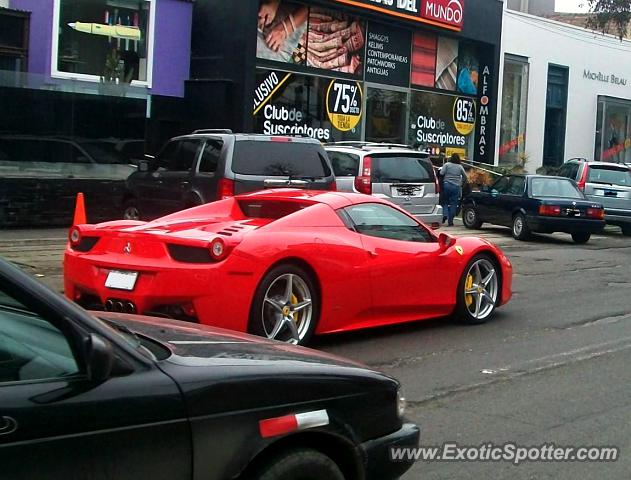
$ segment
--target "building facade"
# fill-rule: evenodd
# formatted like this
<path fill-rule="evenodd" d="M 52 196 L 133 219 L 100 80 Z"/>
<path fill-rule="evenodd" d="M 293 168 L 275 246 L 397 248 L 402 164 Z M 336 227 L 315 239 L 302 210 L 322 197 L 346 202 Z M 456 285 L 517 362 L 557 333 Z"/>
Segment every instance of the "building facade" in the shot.
<path fill-rule="evenodd" d="M 188 94 L 189 103 L 196 105 L 196 123 L 201 126 L 224 127 L 228 125 L 239 130 L 270 134 L 299 134 L 311 136 L 324 142 L 358 140 L 407 144 L 449 153 L 456 152 L 470 160 L 493 163 L 502 3 L 496 0 L 414 0 L 391 2 L 364 0 L 297 1 L 257 0 L 227 4 L 219 0 L 198 0 L 195 5 L 191 70 Z"/>
<path fill-rule="evenodd" d="M 631 42 L 568 25 L 522 13 L 506 10 L 504 20 L 501 98 L 497 137 L 498 162 L 501 166 L 526 162 L 526 168 L 533 172 L 540 167 L 558 167 L 567 159 L 576 157 L 615 162 L 631 162 Z"/>
<path fill-rule="evenodd" d="M 90 222 L 120 217 L 126 177 L 134 171 L 133 162 L 145 153 L 156 154 L 168 138 L 200 128 L 230 128 L 236 131 L 286 135 L 307 135 L 325 142 L 360 140 L 407 144 L 445 154 L 456 152 L 468 160 L 494 164 L 503 3 L 499 0 L 291 0 L 4 0 L 11 10 L 4 17 L 22 22 L 13 45 L 3 45 L 8 29 L 0 31 L 0 182 L 0 225 L 66 225 L 70 222 L 77 192 L 85 192 Z"/>

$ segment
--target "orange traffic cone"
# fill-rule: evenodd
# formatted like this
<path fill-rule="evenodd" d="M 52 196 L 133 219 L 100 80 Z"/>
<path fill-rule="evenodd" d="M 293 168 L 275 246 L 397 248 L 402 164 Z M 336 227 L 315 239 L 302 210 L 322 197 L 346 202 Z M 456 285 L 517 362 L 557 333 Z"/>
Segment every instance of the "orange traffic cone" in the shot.
<path fill-rule="evenodd" d="M 76 205 L 73 222 L 73 226 L 87 223 L 87 218 L 85 205 L 84 194 L 79 192 L 77 195 Z"/>

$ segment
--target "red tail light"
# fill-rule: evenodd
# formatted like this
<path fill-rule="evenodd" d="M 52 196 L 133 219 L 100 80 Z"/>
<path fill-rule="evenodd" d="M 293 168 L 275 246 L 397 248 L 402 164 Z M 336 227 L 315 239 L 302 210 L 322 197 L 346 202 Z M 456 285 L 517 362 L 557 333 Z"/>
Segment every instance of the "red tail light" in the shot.
<path fill-rule="evenodd" d="M 586 214 L 588 218 L 603 220 L 605 217 L 605 213 L 604 209 L 600 208 L 588 208 Z"/>
<path fill-rule="evenodd" d="M 332 191 L 337 191 L 337 186 L 336 181 L 333 181 L 329 186 L 329 190 Z"/>
<path fill-rule="evenodd" d="M 279 142 L 283 143 L 286 142 L 290 142 L 292 141 L 291 137 L 285 137 L 273 136 L 275 137 L 271 137 L 271 141 L 274 142 Z"/>
<path fill-rule="evenodd" d="M 228 252 L 225 242 L 221 238 L 217 238 L 210 243 L 209 247 L 211 256 L 215 261 L 219 261 L 223 259 L 227 256 Z"/>
<path fill-rule="evenodd" d="M 550 205 L 541 205 L 539 208 L 539 215 L 546 216 L 560 216 L 561 212 L 561 208 L 560 206 Z"/>
<path fill-rule="evenodd" d="M 218 200 L 222 200 L 233 197 L 235 194 L 235 185 L 233 180 L 222 178 L 218 184 Z"/>
<path fill-rule="evenodd" d="M 357 191 L 361 193 L 369 195 L 372 194 L 372 171 L 371 173 L 372 165 L 372 161 L 371 157 L 365 156 L 363 163 L 363 168 L 360 175 L 355 178 L 354 186 Z"/>
<path fill-rule="evenodd" d="M 589 168 L 588 164 L 585 163 L 584 166 L 581 176 L 577 183 L 578 188 L 582 191 L 584 191 L 586 184 Z"/>
<path fill-rule="evenodd" d="M 81 232 L 79 228 L 75 226 L 76 227 L 74 227 L 70 229 L 68 238 L 70 243 L 73 247 L 78 245 L 81 241 L 82 237 Z"/>

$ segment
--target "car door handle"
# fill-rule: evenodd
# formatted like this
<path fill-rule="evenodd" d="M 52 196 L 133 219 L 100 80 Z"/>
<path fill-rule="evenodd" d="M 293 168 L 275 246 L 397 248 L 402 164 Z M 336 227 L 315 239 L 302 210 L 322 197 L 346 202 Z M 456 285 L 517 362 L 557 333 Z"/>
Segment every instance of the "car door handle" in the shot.
<path fill-rule="evenodd" d="M 180 184 L 181 188 L 187 188 L 190 183 L 187 181 L 182 181 Z"/>
<path fill-rule="evenodd" d="M 18 424 L 16 420 L 11 417 L 6 416 L 2 416 L 0 419 L 0 435 L 8 435 L 13 433 L 18 429 Z"/>
<path fill-rule="evenodd" d="M 371 258 L 375 258 L 379 255 L 378 254 L 376 251 L 372 250 L 368 250 L 368 253 Z"/>

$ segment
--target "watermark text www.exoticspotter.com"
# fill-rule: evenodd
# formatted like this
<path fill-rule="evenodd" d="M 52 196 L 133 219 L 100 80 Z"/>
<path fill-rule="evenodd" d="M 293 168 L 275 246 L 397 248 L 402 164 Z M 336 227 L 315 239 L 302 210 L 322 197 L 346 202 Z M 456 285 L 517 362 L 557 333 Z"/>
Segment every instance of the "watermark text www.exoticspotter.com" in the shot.
<path fill-rule="evenodd" d="M 474 446 L 462 446 L 452 442 L 437 446 L 431 446 L 412 448 L 391 447 L 390 452 L 390 459 L 395 462 L 423 461 L 430 462 L 447 462 L 452 461 L 475 462 L 510 462 L 516 465 L 527 462 L 615 462 L 619 457 L 619 448 L 610 446 L 560 446 L 550 443 L 534 446 L 522 446 L 511 443 L 496 445 L 490 443 Z"/>

